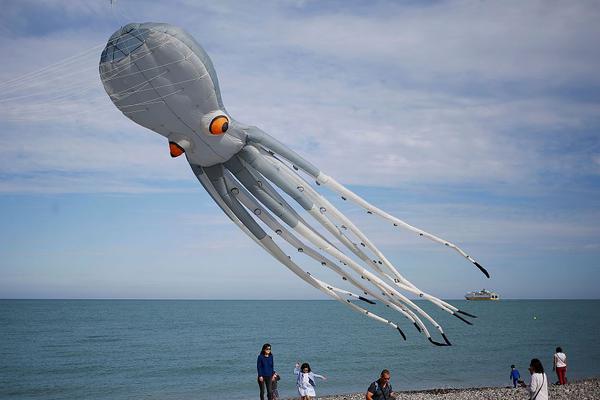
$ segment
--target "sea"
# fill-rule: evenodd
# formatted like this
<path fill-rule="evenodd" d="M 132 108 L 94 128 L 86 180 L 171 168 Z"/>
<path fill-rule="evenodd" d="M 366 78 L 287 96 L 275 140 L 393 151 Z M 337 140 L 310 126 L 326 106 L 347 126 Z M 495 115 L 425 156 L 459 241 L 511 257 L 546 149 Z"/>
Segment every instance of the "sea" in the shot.
<path fill-rule="evenodd" d="M 454 305 L 478 316 L 470 326 L 423 301 L 416 301 L 439 322 L 453 345 L 449 347 L 433 347 L 406 319 L 377 304 L 372 310 L 398 322 L 408 338 L 405 342 L 396 330 L 367 318 L 334 301 L 95 300 L 0 300 L 0 399 L 95 399 L 257 399 L 256 358 L 264 342 L 272 345 L 276 371 L 281 375 L 279 390 L 281 398 L 297 396 L 293 369 L 296 362 L 309 362 L 313 371 L 326 376 L 326 381 L 317 380 L 317 396 L 365 391 L 383 368 L 390 369 L 394 390 L 491 386 L 509 386 L 510 365 L 514 363 L 527 381 L 529 374 L 527 368 L 532 358 L 540 358 L 552 382 L 557 379 L 552 372 L 552 356 L 556 347 L 560 345 L 568 357 L 568 379 L 578 379 L 600 375 L 600 300 L 503 300 L 495 302 L 449 301 Z"/>

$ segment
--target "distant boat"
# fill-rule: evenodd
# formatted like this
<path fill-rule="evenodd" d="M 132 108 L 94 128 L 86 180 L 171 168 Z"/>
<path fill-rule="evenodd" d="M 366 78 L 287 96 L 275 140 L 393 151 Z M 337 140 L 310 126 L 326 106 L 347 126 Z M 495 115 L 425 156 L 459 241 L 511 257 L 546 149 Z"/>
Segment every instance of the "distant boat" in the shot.
<path fill-rule="evenodd" d="M 498 300 L 500 299 L 499 295 L 495 292 L 484 289 L 480 290 L 482 291 L 476 291 L 470 292 L 465 295 L 466 300 Z"/>

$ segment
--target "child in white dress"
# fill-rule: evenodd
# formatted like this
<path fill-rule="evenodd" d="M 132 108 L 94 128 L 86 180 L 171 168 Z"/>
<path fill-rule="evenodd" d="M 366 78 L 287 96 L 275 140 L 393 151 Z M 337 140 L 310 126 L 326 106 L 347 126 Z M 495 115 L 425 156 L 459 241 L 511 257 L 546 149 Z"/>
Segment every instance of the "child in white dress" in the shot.
<path fill-rule="evenodd" d="M 301 367 L 299 363 L 296 363 L 294 373 L 297 377 L 297 387 L 301 400 L 311 400 L 311 396 L 312 397 L 316 396 L 315 387 L 315 378 L 326 380 L 326 377 L 312 372 L 309 363 L 303 363 Z"/>

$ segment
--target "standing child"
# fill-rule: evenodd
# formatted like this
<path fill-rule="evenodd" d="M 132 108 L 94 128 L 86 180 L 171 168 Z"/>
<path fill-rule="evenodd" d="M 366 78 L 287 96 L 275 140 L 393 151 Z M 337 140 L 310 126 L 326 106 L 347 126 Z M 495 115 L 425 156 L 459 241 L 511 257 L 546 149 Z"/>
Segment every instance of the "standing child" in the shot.
<path fill-rule="evenodd" d="M 520 378 L 520 374 L 518 370 L 515 367 L 515 365 L 511 365 L 511 371 L 510 378 L 511 378 L 513 383 L 513 387 L 516 388 L 517 386 L 517 384 Z"/>
<path fill-rule="evenodd" d="M 275 372 L 274 371 L 271 381 L 271 399 L 274 400 L 279 400 L 278 385 L 278 381 L 280 380 L 280 376 Z"/>
<path fill-rule="evenodd" d="M 309 363 L 303 363 L 301 367 L 299 363 L 296 363 L 294 373 L 297 377 L 297 387 L 301 400 L 311 400 L 311 397 L 316 396 L 315 387 L 316 386 L 315 381 L 316 377 L 326 380 L 324 376 L 318 374 L 312 373 Z"/>

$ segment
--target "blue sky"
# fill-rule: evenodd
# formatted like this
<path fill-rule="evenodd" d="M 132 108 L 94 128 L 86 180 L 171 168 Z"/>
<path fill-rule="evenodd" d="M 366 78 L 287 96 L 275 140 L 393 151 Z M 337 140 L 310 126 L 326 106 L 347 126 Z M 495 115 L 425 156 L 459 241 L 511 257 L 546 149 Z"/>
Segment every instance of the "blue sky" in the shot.
<path fill-rule="evenodd" d="M 493 275 L 489 281 L 456 254 L 397 230 L 345 202 L 339 207 L 370 235 L 406 277 L 428 292 L 447 298 L 459 298 L 467 291 L 485 287 L 511 298 L 600 298 L 600 174 L 600 35 L 598 2 L 483 2 L 469 1 L 395 2 L 319 2 L 315 1 L 205 2 L 188 1 L 150 2 L 119 0 L 111 7 L 109 1 L 10 1 L 4 2 L 0 20 L 0 208 L 0 298 L 201 298 L 234 299 L 323 298 L 267 255 L 229 221 L 198 184 L 184 159 L 171 159 L 164 138 L 130 122 L 112 105 L 99 80 L 97 65 L 102 46 L 113 32 L 126 22 L 166 22 L 186 28 L 209 53 L 217 70 L 225 105 L 235 119 L 263 128 L 374 204 L 415 225 L 453 241 L 473 254 Z M 298 260 L 307 270 L 321 272 L 308 258 Z M 38 70 L 67 59 L 65 67 Z"/>

